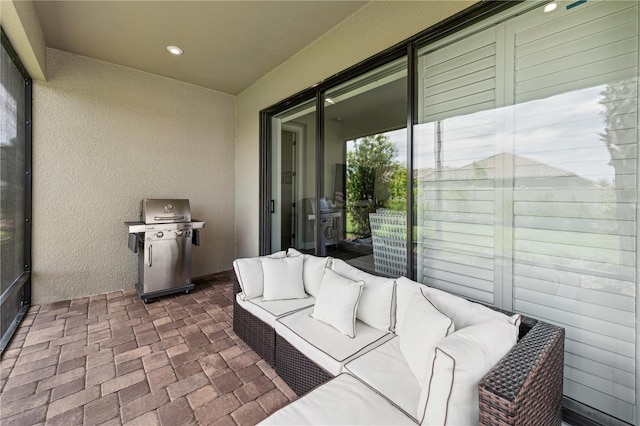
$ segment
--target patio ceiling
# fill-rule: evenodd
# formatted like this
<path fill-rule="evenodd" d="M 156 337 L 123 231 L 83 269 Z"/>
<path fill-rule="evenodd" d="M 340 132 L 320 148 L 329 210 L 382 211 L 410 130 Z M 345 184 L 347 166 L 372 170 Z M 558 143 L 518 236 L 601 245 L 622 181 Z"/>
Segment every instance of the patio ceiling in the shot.
<path fill-rule="evenodd" d="M 231 94 L 237 94 L 362 7 L 368 1 L 34 1 L 35 8 L 42 27 L 47 47 L 53 48 L 171 78 Z M 165 48 L 169 45 L 179 46 L 185 52 L 180 56 L 170 55 Z"/>

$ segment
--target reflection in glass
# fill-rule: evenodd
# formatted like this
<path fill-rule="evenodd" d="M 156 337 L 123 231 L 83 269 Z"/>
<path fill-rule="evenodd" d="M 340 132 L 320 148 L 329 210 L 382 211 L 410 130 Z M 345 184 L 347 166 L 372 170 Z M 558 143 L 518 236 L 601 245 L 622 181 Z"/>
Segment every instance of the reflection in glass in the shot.
<path fill-rule="evenodd" d="M 571 399 L 630 423 L 636 423 L 636 331 L 638 159 L 638 2 L 595 2 L 574 9 L 562 7 L 547 15 L 537 8 L 498 25 L 423 48 L 418 55 L 418 115 L 414 133 L 415 218 L 417 242 L 416 276 L 420 282 L 560 325 L 566 329 L 564 394 Z"/>
<path fill-rule="evenodd" d="M 406 59 L 401 59 L 358 77 L 330 90 L 325 94 L 324 127 L 324 190 L 322 199 L 326 208 L 321 213 L 321 253 L 345 260 L 351 264 L 365 270 L 393 276 L 406 275 L 406 200 L 407 196 L 406 139 Z"/>
<path fill-rule="evenodd" d="M 309 216 L 314 214 L 316 182 L 315 100 L 310 100 L 273 117 L 271 123 L 272 162 L 271 169 L 272 184 L 271 229 L 271 251 L 275 252 L 292 248 L 315 254 L 315 221 L 308 220 Z"/>

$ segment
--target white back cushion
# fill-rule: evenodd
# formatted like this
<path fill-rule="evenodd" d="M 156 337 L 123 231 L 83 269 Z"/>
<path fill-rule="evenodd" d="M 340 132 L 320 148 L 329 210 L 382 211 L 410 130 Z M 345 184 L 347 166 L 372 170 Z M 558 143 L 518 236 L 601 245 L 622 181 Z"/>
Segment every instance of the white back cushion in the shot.
<path fill-rule="evenodd" d="M 442 313 L 425 297 L 421 294 L 416 294 L 409 302 L 402 329 L 397 331 L 400 341 L 400 349 L 409 367 L 422 387 L 427 380 L 426 373 L 434 358 L 436 345 L 444 338 L 454 331 L 454 325 L 452 320 Z"/>
<path fill-rule="evenodd" d="M 293 248 L 289 248 L 287 251 L 287 257 L 296 257 L 300 256 L 304 259 L 303 268 L 303 280 L 306 293 L 311 295 L 317 297 L 324 274 L 325 268 L 330 267 L 331 257 L 320 257 L 308 254 L 304 254 Z"/>
<path fill-rule="evenodd" d="M 234 260 L 233 267 L 240 286 L 242 290 L 242 300 L 249 300 L 263 295 L 264 284 L 264 280 L 261 262 L 261 258 L 282 258 L 286 257 L 286 251 L 281 251 L 263 257 L 243 258 Z"/>
<path fill-rule="evenodd" d="M 383 331 L 388 331 L 392 330 L 395 322 L 394 307 L 394 289 L 395 283 L 394 279 L 376 276 L 363 271 L 348 264 L 342 260 L 338 259 L 332 259 L 331 265 L 331 269 L 341 275 L 356 281 L 364 281 L 364 287 L 356 315 L 359 320 L 373 327 Z"/>
<path fill-rule="evenodd" d="M 492 318 L 481 323 L 468 326 L 449 335 L 436 346 L 435 357 L 432 365 L 425 374 L 430 378 L 422 389 L 418 406 L 424 412 L 423 425 L 465 425 L 478 424 L 479 416 L 478 385 L 482 379 L 507 353 L 516 343 L 517 335 L 514 331 L 515 326 L 499 318 Z"/>
<path fill-rule="evenodd" d="M 477 324 L 493 318 L 507 321 L 514 325 L 519 326 L 520 322 L 520 315 L 516 314 L 511 317 L 480 304 L 472 302 L 441 290 L 430 287 L 424 286 L 420 290 L 427 298 L 433 302 L 435 306 L 454 321 L 456 331 L 471 325 Z"/>
<path fill-rule="evenodd" d="M 257 297 L 262 296 L 263 290 L 263 273 L 260 258 L 256 257 L 254 258 L 244 258 L 234 260 L 233 264 L 234 270 L 242 291 L 242 300 L 248 300 Z"/>
<path fill-rule="evenodd" d="M 401 329 L 403 325 L 409 302 L 417 295 L 421 295 L 420 290 L 426 286 L 418 283 L 405 277 L 399 277 L 396 281 L 396 311 L 395 315 L 396 319 L 395 324 L 395 330 L 397 331 Z"/>
<path fill-rule="evenodd" d="M 302 274 L 303 268 L 303 259 L 299 257 L 291 258 L 265 258 L 261 259 L 264 279 L 264 290 L 262 300 L 265 301 L 289 299 L 296 299 L 309 297 L 304 291 Z"/>
<path fill-rule="evenodd" d="M 313 310 L 312 317 L 332 326 L 342 333 L 350 337 L 355 337 L 355 329 L 356 311 L 363 291 L 364 281 L 355 281 L 340 275 L 328 268 L 324 274 L 323 280 Z"/>

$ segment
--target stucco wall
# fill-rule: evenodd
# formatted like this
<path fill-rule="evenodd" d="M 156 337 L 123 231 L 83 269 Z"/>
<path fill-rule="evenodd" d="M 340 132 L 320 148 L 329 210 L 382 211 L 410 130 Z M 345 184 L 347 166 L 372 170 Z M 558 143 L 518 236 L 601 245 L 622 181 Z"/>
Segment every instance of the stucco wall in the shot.
<path fill-rule="evenodd" d="M 254 256 L 258 254 L 259 208 L 259 111 L 272 105 L 392 46 L 474 4 L 474 1 L 373 1 L 265 76 L 240 94 L 237 99 L 236 176 L 236 257 Z"/>
<path fill-rule="evenodd" d="M 48 49 L 48 82 L 35 82 L 33 96 L 33 303 L 37 304 L 132 287 L 137 277 L 137 256 L 127 248 L 127 230 L 123 221 L 137 220 L 139 201 L 143 198 L 190 198 L 193 217 L 208 222 L 201 235 L 201 246 L 193 248 L 193 275 L 197 276 L 232 268 L 234 233 L 234 165 L 235 97 L 189 84 L 68 53 Z"/>

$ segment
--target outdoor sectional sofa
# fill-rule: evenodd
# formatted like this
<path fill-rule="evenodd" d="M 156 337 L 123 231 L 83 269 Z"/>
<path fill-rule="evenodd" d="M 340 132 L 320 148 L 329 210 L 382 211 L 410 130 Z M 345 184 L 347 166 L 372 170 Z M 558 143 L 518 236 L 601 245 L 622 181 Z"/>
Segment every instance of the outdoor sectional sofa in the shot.
<path fill-rule="evenodd" d="M 235 260 L 234 265 L 237 279 L 233 326 L 235 332 L 275 370 L 300 398 L 272 414 L 262 424 L 434 424 L 560 425 L 561 419 L 564 337 L 563 329 L 538 320 L 494 309 L 412 281 L 404 277 L 389 278 L 372 275 L 353 267 L 342 260 L 309 255 L 291 249 L 268 256 Z"/>

